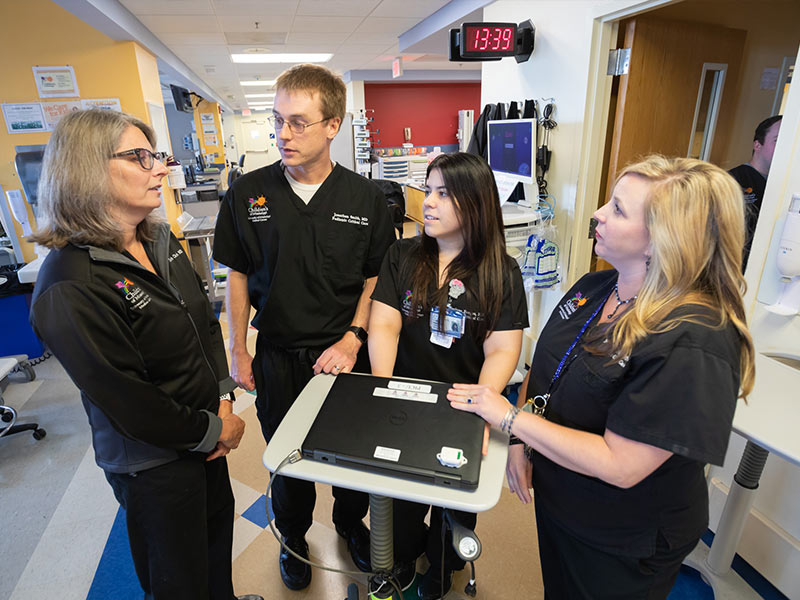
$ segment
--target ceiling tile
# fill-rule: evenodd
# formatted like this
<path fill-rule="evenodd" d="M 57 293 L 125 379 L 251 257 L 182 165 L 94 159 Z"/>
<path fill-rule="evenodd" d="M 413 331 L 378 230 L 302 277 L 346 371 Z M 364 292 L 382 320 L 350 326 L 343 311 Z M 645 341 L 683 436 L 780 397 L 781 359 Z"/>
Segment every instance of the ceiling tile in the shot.
<path fill-rule="evenodd" d="M 213 8 L 218 16 L 239 16 L 266 15 L 279 16 L 294 15 L 296 11 L 299 0 L 211 0 Z"/>
<path fill-rule="evenodd" d="M 368 17 L 362 22 L 356 30 L 356 32 L 369 32 L 386 33 L 391 34 L 396 37 L 408 30 L 417 24 L 419 20 L 415 18 L 398 18 L 376 17 Z"/>
<path fill-rule="evenodd" d="M 363 17 L 368 15 L 380 4 L 380 0 L 300 0 L 297 12 L 298 15 L 316 16 L 352 16 Z"/>
<path fill-rule="evenodd" d="M 219 16 L 218 20 L 223 31 L 228 32 L 287 32 L 291 25 L 293 19 L 289 16 L 263 16 L 251 15 L 253 16 Z"/>
<path fill-rule="evenodd" d="M 184 16 L 142 15 L 137 18 L 149 29 L 155 33 L 212 33 L 220 31 L 219 25 L 215 16 Z"/>
<path fill-rule="evenodd" d="M 326 32 L 330 31 L 345 32 L 353 32 L 363 21 L 363 17 L 329 17 L 307 16 L 299 16 L 295 18 L 291 31 L 300 32 Z"/>
<path fill-rule="evenodd" d="M 169 33 L 161 32 L 156 35 L 169 47 L 184 45 L 211 46 L 222 46 L 226 45 L 226 40 L 224 36 L 221 32 L 205 33 Z"/>
<path fill-rule="evenodd" d="M 371 16 L 379 17 L 415 17 L 418 21 L 429 16 L 447 4 L 450 0 L 383 0 L 380 4 L 371 14 Z"/>

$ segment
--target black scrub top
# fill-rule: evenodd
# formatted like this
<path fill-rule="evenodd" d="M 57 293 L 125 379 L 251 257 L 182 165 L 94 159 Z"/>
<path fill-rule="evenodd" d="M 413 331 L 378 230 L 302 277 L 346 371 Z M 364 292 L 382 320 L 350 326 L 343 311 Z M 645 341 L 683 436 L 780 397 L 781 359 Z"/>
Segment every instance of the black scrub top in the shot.
<path fill-rule="evenodd" d="M 554 423 L 601 435 L 607 429 L 621 436 L 670 451 L 674 454 L 649 476 L 627 490 L 562 467 L 534 451 L 533 455 L 533 484 L 536 500 L 566 529 L 590 546 L 615 554 L 640 557 L 653 555 L 659 533 L 673 549 L 696 540 L 706 530 L 708 519 L 708 495 L 703 471 L 705 463 L 723 464 L 739 389 L 740 337 L 732 324 L 719 328 L 709 310 L 696 305 L 681 306 L 669 316 L 692 315 L 697 323 L 685 321 L 667 332 L 650 335 L 638 344 L 630 357 L 609 357 L 590 354 L 578 342 L 552 392 L 545 417 Z M 547 392 L 559 362 L 584 324 L 611 293 L 618 276 L 615 270 L 590 273 L 579 280 L 560 301 L 537 341 L 527 397 Z"/>
<path fill-rule="evenodd" d="M 759 216 L 766 184 L 766 178 L 758 171 L 748 164 L 743 164 L 728 171 L 741 186 L 744 198 L 745 214 L 745 244 L 743 265 L 746 265 L 751 246 L 752 240 Z"/>
<path fill-rule="evenodd" d="M 257 311 L 251 324 L 274 345 L 289 349 L 324 347 L 336 342 L 351 324 L 365 279 L 377 275 L 385 252 L 396 238 L 383 194 L 371 181 L 337 164 L 307 205 L 291 189 L 279 161 L 271 165 L 243 175 L 234 182 L 221 204 L 216 227 L 213 256 L 219 263 L 247 275 L 250 301 Z"/>
<path fill-rule="evenodd" d="M 431 343 L 430 313 L 418 310 L 419 318 L 410 319 L 413 302 L 410 290 L 413 265 L 411 261 L 421 242 L 421 237 L 397 240 L 386 254 L 372 298 L 401 312 L 403 316 L 403 324 L 398 342 L 397 355 L 393 375 L 457 383 L 477 383 L 484 360 L 483 341 L 469 334 L 473 327 L 470 321 L 484 319 L 469 280 L 463 281 L 466 292 L 450 302 L 451 307 L 465 312 L 466 330 L 460 339 L 454 339 L 450 349 Z M 499 317 L 492 330 L 497 331 L 523 329 L 528 326 L 526 299 L 519 267 L 513 259 L 506 256 L 503 297 Z"/>

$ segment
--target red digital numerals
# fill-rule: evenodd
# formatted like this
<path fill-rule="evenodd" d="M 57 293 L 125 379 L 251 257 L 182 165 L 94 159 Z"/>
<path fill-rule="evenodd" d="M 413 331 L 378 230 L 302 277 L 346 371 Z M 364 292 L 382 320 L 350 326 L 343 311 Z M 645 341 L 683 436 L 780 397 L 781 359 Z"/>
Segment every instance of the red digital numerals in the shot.
<path fill-rule="evenodd" d="M 470 46 L 469 51 L 508 51 L 512 49 L 512 45 L 514 41 L 514 29 L 510 27 L 474 27 L 472 35 L 470 35 Z"/>

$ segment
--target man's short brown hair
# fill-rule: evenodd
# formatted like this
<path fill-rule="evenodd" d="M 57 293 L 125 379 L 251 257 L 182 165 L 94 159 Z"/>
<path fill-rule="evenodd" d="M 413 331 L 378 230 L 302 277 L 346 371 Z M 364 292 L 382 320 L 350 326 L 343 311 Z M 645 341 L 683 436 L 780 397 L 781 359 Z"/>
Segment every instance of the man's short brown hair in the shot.
<path fill-rule="evenodd" d="M 278 78 L 276 82 L 276 90 L 316 92 L 320 94 L 321 110 L 325 118 L 339 117 L 340 121 L 344 119 L 346 103 L 346 86 L 340 77 L 325 67 L 311 64 L 298 64 L 284 71 Z"/>

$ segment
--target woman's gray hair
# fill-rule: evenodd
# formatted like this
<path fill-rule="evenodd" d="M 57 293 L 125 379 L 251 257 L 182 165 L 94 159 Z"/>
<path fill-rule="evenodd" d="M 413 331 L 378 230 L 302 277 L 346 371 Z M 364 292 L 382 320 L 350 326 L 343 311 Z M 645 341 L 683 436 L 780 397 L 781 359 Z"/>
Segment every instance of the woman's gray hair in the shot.
<path fill-rule="evenodd" d="M 45 247 L 60 248 L 69 243 L 122 250 L 122 229 L 112 209 L 116 201 L 111 192 L 109 161 L 126 129 L 132 125 L 141 130 L 151 145 L 155 147 L 156 140 L 154 131 L 150 126 L 132 115 L 106 110 L 93 109 L 72 112 L 59 121 L 46 148 L 38 187 L 39 211 L 37 232 L 29 239 Z M 136 228 L 139 239 L 152 239 L 153 225 L 161 220 L 151 214 Z"/>

